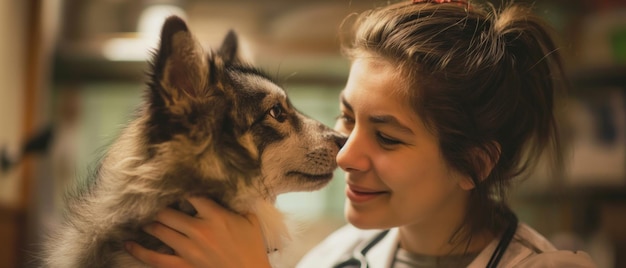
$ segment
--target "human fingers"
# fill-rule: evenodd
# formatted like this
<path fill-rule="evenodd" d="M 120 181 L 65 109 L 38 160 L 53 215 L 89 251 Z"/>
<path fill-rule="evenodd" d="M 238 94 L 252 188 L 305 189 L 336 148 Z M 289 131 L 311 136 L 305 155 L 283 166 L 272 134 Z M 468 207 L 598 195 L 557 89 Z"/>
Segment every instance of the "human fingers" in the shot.
<path fill-rule="evenodd" d="M 190 235 L 186 235 L 158 222 L 157 222 L 144 226 L 144 231 L 158 239 L 173 249 L 176 255 L 180 257 L 186 262 L 192 264 L 197 263 L 201 263 L 201 266 L 193 265 L 197 267 L 210 267 L 205 264 L 210 263 L 207 258 L 206 250 L 211 248 L 215 245 L 209 242 L 212 240 L 206 236 L 211 234 L 210 233 L 202 230 L 201 227 L 196 228 L 192 226 L 186 229 L 190 230 Z"/>
<path fill-rule="evenodd" d="M 199 230 L 189 237 L 198 245 L 202 245 L 199 249 L 203 250 L 204 254 L 194 255 L 192 254 L 184 259 L 191 261 L 189 263 L 209 264 L 213 267 L 270 267 L 265 244 L 260 224 L 256 215 L 249 213 L 244 215 L 229 210 L 225 208 L 218 203 L 210 199 L 202 197 L 191 197 L 187 199 L 198 213 L 195 217 L 196 223 L 194 224 Z"/>
<path fill-rule="evenodd" d="M 186 200 L 188 200 L 196 210 L 198 212 L 196 216 L 198 218 L 208 219 L 213 218 L 220 218 L 224 216 L 227 216 L 231 214 L 235 214 L 213 200 L 208 198 L 202 197 L 190 197 Z M 215 217 L 210 217 L 213 215 Z"/>
<path fill-rule="evenodd" d="M 189 268 L 193 267 L 188 264 L 181 258 L 179 256 L 160 253 L 148 249 L 132 241 L 128 241 L 124 243 L 125 248 L 130 255 L 142 262 L 152 267 L 157 268 L 170 268 L 174 267 Z"/>
<path fill-rule="evenodd" d="M 161 210 L 157 213 L 154 220 L 174 230 L 187 236 L 191 236 L 194 231 L 194 217 L 188 215 L 180 211 L 170 208 L 166 208 Z"/>
<path fill-rule="evenodd" d="M 231 240 L 233 237 L 227 237 L 234 232 L 240 234 L 248 232 L 255 235 L 262 237 L 261 233 L 262 233 L 259 221 L 256 215 L 252 213 L 240 214 L 230 211 L 211 199 L 200 197 L 189 197 L 188 200 L 194 207 L 198 213 L 196 217 L 198 224 L 192 224 L 198 226 L 210 227 L 210 231 L 205 228 L 202 230 L 191 230 L 194 232 L 192 236 L 199 238 L 204 238 L 215 239 L 218 237 L 223 237 Z M 214 234 L 209 238 L 209 234 Z"/>
<path fill-rule="evenodd" d="M 191 243 L 189 239 L 186 235 L 158 222 L 154 222 L 143 227 L 143 230 L 147 233 L 155 237 L 173 249 L 177 253 L 182 249 L 189 247 Z"/>

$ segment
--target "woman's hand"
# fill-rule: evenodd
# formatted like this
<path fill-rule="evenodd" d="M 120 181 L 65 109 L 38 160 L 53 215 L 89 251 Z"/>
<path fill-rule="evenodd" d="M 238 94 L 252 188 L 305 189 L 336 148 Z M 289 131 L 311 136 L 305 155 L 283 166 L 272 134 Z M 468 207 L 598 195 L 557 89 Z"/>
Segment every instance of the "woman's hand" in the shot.
<path fill-rule="evenodd" d="M 255 215 L 249 215 L 243 216 L 227 210 L 210 199 L 193 197 L 188 200 L 198 212 L 196 216 L 190 216 L 179 211 L 168 208 L 161 211 L 157 214 L 156 221 L 144 228 L 147 233 L 156 237 L 169 246 L 174 250 L 175 256 L 156 252 L 145 248 L 136 243 L 130 241 L 125 243 L 126 248 L 131 255 L 143 262 L 153 267 L 216 267 L 223 268 L 234 267 L 238 268 L 251 267 L 270 267 L 259 223 Z"/>

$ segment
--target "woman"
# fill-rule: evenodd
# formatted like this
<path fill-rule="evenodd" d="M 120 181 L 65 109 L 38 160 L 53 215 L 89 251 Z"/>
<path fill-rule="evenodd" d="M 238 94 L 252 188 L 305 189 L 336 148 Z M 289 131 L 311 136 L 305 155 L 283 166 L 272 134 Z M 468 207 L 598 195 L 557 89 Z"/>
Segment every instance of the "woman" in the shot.
<path fill-rule="evenodd" d="M 528 9 L 511 4 L 499 12 L 462 1 L 438 0 L 415 0 L 395 4 L 363 13 L 356 19 L 354 39 L 344 46 L 346 54 L 352 61 L 348 82 L 340 97 L 342 113 L 335 128 L 350 137 L 337 156 L 338 165 L 346 172 L 346 199 L 345 216 L 350 224 L 338 230 L 303 258 L 298 267 L 500 267 L 524 267 L 549 266 L 559 267 L 594 266 L 585 252 L 558 251 L 544 238 L 530 227 L 519 222 L 506 203 L 506 190 L 513 179 L 521 177 L 545 151 L 551 153 L 557 167 L 560 162 L 559 143 L 553 110 L 556 96 L 562 82 L 562 68 L 557 50 L 544 25 Z M 129 243 L 129 252 L 148 264 L 160 267 L 270 267 L 255 216 L 242 217 L 229 212 L 206 199 L 191 199 L 201 217 L 193 218 L 175 213 L 146 230 L 180 252 L 186 252 L 184 256 L 162 255 Z"/>

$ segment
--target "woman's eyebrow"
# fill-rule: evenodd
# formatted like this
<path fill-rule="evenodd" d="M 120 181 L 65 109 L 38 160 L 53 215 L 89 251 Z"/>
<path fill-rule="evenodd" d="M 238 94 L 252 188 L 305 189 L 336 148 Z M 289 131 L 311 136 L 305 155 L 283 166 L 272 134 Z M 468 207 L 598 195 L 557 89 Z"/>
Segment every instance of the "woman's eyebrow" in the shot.
<path fill-rule="evenodd" d="M 352 112 L 353 110 L 352 106 L 348 103 L 344 96 L 343 91 L 340 94 L 340 100 L 343 105 L 350 111 Z"/>
<path fill-rule="evenodd" d="M 395 117 L 391 115 L 372 115 L 370 116 L 369 117 L 369 121 L 374 124 L 385 124 L 397 129 L 402 132 L 404 132 L 410 134 L 414 134 L 414 132 L 408 127 L 404 125 Z"/>
<path fill-rule="evenodd" d="M 391 115 L 373 115 L 369 117 L 369 122 L 376 124 L 387 124 L 397 129 L 402 132 L 410 134 L 414 134 L 414 132 L 408 127 L 404 125 L 395 117 Z M 354 112 L 352 107 L 345 98 L 342 90 L 340 94 L 340 101 L 345 108 L 351 112 Z"/>

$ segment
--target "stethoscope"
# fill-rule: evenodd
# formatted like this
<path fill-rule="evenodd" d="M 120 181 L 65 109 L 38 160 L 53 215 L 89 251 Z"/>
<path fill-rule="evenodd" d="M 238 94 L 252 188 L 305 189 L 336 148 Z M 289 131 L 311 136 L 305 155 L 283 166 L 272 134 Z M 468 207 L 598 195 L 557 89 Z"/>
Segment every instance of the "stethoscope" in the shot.
<path fill-rule="evenodd" d="M 518 219 L 513 213 L 511 216 L 511 221 L 504 232 L 494 252 L 491 256 L 487 264 L 486 268 L 496 268 L 509 245 L 517 229 L 518 223 Z M 356 254 L 349 259 L 332 267 L 334 268 L 370 268 L 365 258 L 367 252 L 377 244 L 388 234 L 389 230 L 385 230 L 377 235 L 361 249 L 360 254 Z"/>

